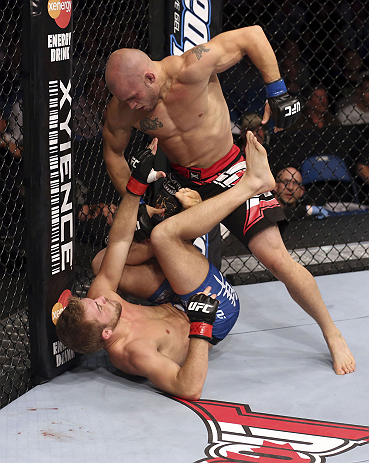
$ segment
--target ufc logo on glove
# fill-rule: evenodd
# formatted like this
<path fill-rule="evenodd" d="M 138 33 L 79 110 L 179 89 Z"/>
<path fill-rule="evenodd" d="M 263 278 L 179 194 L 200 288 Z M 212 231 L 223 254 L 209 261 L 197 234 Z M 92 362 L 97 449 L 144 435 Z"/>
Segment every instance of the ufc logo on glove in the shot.
<path fill-rule="evenodd" d="M 287 117 L 295 114 L 298 112 L 300 112 L 301 108 L 300 102 L 296 102 L 293 106 L 289 106 L 285 107 L 285 116 Z"/>
<path fill-rule="evenodd" d="M 131 162 L 131 166 L 132 170 L 136 168 L 137 168 L 137 166 L 140 162 L 140 160 L 136 159 L 138 158 L 132 157 Z"/>
<path fill-rule="evenodd" d="M 203 313 L 211 313 L 211 310 L 208 309 L 210 309 L 214 306 L 212 305 L 199 302 L 191 302 L 188 306 L 187 310 L 190 311 L 199 311 Z"/>

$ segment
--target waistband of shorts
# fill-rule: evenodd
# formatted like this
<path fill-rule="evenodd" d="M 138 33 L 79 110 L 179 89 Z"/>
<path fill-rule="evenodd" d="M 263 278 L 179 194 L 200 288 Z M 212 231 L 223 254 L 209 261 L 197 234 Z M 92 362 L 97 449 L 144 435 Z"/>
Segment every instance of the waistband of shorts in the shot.
<path fill-rule="evenodd" d="M 240 148 L 234 144 L 230 151 L 222 158 L 208 168 L 186 167 L 171 163 L 171 167 L 178 173 L 184 177 L 191 180 L 205 180 L 212 176 L 218 174 L 227 167 L 228 167 L 230 163 L 236 159 L 240 152 Z"/>
<path fill-rule="evenodd" d="M 158 289 L 148 298 L 146 300 L 149 302 L 157 302 L 158 297 L 163 295 L 164 291 L 171 289 L 171 287 L 169 281 L 166 279 L 165 279 Z M 168 302 L 167 298 L 162 302 Z"/>

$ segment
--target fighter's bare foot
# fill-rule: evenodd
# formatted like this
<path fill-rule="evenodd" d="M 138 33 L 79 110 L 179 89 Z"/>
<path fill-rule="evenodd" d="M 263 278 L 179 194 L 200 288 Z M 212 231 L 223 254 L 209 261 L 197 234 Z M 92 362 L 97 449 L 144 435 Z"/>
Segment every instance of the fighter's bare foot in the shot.
<path fill-rule="evenodd" d="M 332 358 L 333 362 L 333 366 L 335 373 L 339 375 L 343 375 L 354 372 L 356 370 L 355 365 L 355 360 L 351 352 L 346 343 L 345 339 L 340 334 L 338 335 L 332 336 L 326 339 Z"/>
<path fill-rule="evenodd" d="M 253 188 L 254 195 L 267 192 L 275 188 L 275 180 L 270 170 L 266 150 L 257 140 L 251 131 L 246 132 L 247 143 L 245 150 L 247 168 L 240 183 L 246 182 L 244 183 Z"/>

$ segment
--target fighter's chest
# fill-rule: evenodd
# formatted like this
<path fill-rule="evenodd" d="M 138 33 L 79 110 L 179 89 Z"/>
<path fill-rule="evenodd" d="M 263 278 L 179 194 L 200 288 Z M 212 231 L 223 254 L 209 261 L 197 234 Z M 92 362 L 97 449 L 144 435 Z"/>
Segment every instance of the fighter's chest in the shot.
<path fill-rule="evenodd" d="M 163 100 L 160 100 L 155 109 L 149 113 L 143 115 L 144 117 L 140 118 L 136 126 L 141 131 L 153 136 L 164 137 L 164 138 L 174 136 L 177 132 L 182 133 L 190 131 L 200 125 L 207 116 L 209 108 L 207 94 L 200 94 L 196 93 L 196 95 L 189 91 L 184 90 L 169 93 Z"/>

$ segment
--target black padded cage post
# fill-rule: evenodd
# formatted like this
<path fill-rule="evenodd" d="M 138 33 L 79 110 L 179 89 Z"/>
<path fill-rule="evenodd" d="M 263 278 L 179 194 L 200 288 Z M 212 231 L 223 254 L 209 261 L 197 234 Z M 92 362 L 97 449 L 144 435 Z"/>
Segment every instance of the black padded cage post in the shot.
<path fill-rule="evenodd" d="M 56 337 L 55 324 L 58 315 L 67 302 L 67 296 L 73 290 L 74 270 L 74 239 L 72 125 L 72 94 L 71 87 L 72 65 L 72 1 L 24 1 L 23 20 L 25 37 L 23 41 L 24 141 L 25 186 L 27 239 L 28 304 L 30 330 L 32 370 L 35 384 L 53 378 L 77 363 L 80 356 L 61 344 Z"/>

